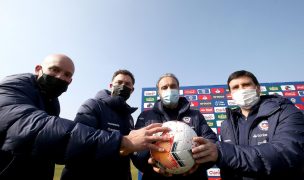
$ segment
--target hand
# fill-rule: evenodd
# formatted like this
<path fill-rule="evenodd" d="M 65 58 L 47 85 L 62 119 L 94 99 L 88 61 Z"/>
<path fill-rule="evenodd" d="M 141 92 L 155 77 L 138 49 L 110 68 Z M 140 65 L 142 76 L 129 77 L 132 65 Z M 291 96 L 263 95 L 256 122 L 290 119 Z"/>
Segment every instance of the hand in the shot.
<path fill-rule="evenodd" d="M 166 172 L 165 169 L 162 168 L 157 166 L 156 163 L 155 159 L 152 157 L 151 156 L 148 160 L 148 164 L 152 165 L 154 171 L 157 173 L 161 174 L 161 175 L 169 177 L 173 175 L 173 174 Z"/>
<path fill-rule="evenodd" d="M 156 165 L 156 160 L 152 157 L 151 156 L 148 160 L 148 164 L 152 165 L 153 169 L 155 172 L 167 177 L 169 177 L 173 176 L 173 174 L 165 171 L 165 169 L 160 167 Z M 183 176 L 187 176 L 187 175 L 191 174 L 197 170 L 199 166 L 199 164 L 195 164 L 190 170 L 183 174 Z"/>
<path fill-rule="evenodd" d="M 156 133 L 163 132 L 171 131 L 168 127 L 162 127 L 162 123 L 154 123 L 140 129 L 136 130 L 132 130 L 127 136 L 123 136 L 121 144 L 121 148 L 120 151 L 121 155 L 126 155 L 132 152 L 140 151 L 148 149 L 162 152 L 164 149 L 159 147 L 154 144 L 154 142 L 159 141 L 168 141 L 170 137 L 161 136 L 157 136 L 153 135 Z"/>
<path fill-rule="evenodd" d="M 198 164 L 209 162 L 214 162 L 216 161 L 218 157 L 218 153 L 217 146 L 213 143 L 209 141 L 209 140 L 202 137 L 194 137 L 193 140 L 199 146 L 192 148 L 193 157 Z"/>

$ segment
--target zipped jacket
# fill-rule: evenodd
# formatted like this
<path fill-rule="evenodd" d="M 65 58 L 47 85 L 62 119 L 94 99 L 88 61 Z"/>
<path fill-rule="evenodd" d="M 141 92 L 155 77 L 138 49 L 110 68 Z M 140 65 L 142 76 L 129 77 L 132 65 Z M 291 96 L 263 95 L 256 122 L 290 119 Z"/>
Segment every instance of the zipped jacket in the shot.
<path fill-rule="evenodd" d="M 111 96 L 111 92 L 107 90 L 100 90 L 94 98 L 86 100 L 79 109 L 75 119 L 75 122 L 81 123 L 110 133 L 119 132 L 123 135 L 128 135 L 129 133 L 134 127 L 133 119 L 131 115 L 137 108 L 130 107 L 121 96 Z M 130 156 L 119 156 L 118 151 L 113 151 L 113 155 L 105 154 L 103 161 L 92 161 L 93 158 L 88 159 L 80 157 L 72 161 L 67 163 L 62 173 L 61 180 L 75 180 L 88 179 L 92 180 L 97 179 L 102 179 L 106 177 L 111 177 L 112 179 L 127 180 L 131 180 L 130 161 Z M 112 145 L 115 146 L 116 142 L 113 144 L 109 143 L 105 148 Z M 107 148 L 103 150 L 107 152 Z"/>
<path fill-rule="evenodd" d="M 292 102 L 287 99 L 280 96 L 265 95 L 261 97 L 260 101 L 252 110 L 247 119 L 250 123 L 245 130 L 237 126 L 241 116 L 240 108 L 232 110 L 227 108 L 227 120 L 224 121 L 221 127 L 221 141 L 217 144 L 219 148 L 220 156 L 217 166 L 220 167 L 223 180 L 230 179 L 253 179 L 257 180 L 262 179 L 286 179 L 290 180 L 297 179 L 304 179 L 303 173 L 304 155 L 304 117 L 302 112 L 294 106 Z M 242 136 L 238 136 L 240 131 L 243 132 Z"/>

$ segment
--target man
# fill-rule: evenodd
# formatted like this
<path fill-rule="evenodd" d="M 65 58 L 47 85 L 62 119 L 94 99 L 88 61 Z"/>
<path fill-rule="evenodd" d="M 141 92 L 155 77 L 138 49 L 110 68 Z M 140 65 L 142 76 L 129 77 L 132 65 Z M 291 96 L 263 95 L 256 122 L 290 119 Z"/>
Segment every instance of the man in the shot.
<path fill-rule="evenodd" d="M 250 72 L 243 70 L 232 73 L 229 77 L 227 83 L 233 99 L 236 104 L 240 108 L 232 109 L 227 109 L 227 120 L 223 122 L 221 129 L 221 138 L 222 142 L 218 142 L 219 158 L 212 157 L 213 161 L 217 161 L 217 165 L 221 170 L 222 180 L 231 179 L 236 180 L 240 179 L 253 180 L 263 179 L 267 180 L 276 179 L 286 179 L 290 180 L 299 179 L 304 179 L 303 173 L 301 176 L 301 171 L 304 161 L 304 120 L 303 113 L 299 110 L 287 99 L 280 96 L 268 95 L 260 96 L 260 85 L 256 77 Z"/>
<path fill-rule="evenodd" d="M 9 76 L 0 82 L 0 180 L 28 179 L 35 180 L 52 180 L 53 176 L 55 163 L 62 164 L 67 161 L 71 161 L 77 157 L 99 159 L 111 153 L 116 152 L 118 157 L 121 149 L 127 152 L 131 152 L 150 148 L 159 149 L 150 143 L 156 140 L 152 135 L 158 131 L 163 131 L 167 129 L 160 128 L 161 124 L 155 124 L 147 128 L 136 131 L 131 131 L 130 135 L 125 136 L 119 132 L 111 132 L 102 131 L 59 117 L 60 108 L 58 98 L 62 93 L 66 91 L 74 73 L 74 65 L 71 59 L 65 55 L 61 54 L 53 54 L 46 57 L 41 65 L 35 66 L 35 74 L 28 73 Z"/>
<path fill-rule="evenodd" d="M 126 102 L 134 90 L 135 79 L 132 73 L 127 70 L 117 70 L 112 77 L 112 81 L 109 86 L 111 91 L 105 89 L 98 92 L 95 97 L 86 101 L 80 108 L 74 121 L 77 122 L 82 123 L 92 127 L 110 132 L 119 132 L 124 135 L 128 135 L 134 126 L 133 119 L 131 115 L 137 108 L 130 107 Z M 91 161 L 85 158 L 80 157 L 71 162 L 68 162 L 63 171 L 61 178 L 62 180 L 77 179 L 99 179 L 102 177 L 110 177 L 114 179 L 126 180 L 131 179 L 130 164 L 130 157 L 128 152 L 121 152 L 121 156 L 117 156 L 111 147 L 106 150 L 113 153 L 107 153 L 107 156 L 103 157 L 103 161 Z"/>
<path fill-rule="evenodd" d="M 202 158 L 206 156 L 209 157 L 215 155 L 213 142 L 217 141 L 217 138 L 215 134 L 207 124 L 202 114 L 197 110 L 190 109 L 190 104 L 185 97 L 179 97 L 179 82 L 175 75 L 170 73 L 167 73 L 160 77 L 156 85 L 160 99 L 156 102 L 151 110 L 143 111 L 139 116 L 136 123 L 136 128 L 141 128 L 153 123 L 159 123 L 174 120 L 183 121 L 195 130 L 195 131 L 199 137 L 195 137 L 194 141 L 198 146 L 192 149 L 192 152 L 196 160 L 196 165 L 187 173 L 180 175 L 169 174 L 160 168 L 156 167 L 154 159 L 150 157 L 149 151 L 137 152 L 133 162 L 136 167 L 143 173 L 142 179 L 145 180 L 155 179 L 160 180 L 164 179 L 169 180 L 177 180 L 188 179 L 195 180 L 208 179 L 207 177 L 206 170 L 214 164 L 200 164 Z M 204 146 L 200 146 L 201 143 Z"/>

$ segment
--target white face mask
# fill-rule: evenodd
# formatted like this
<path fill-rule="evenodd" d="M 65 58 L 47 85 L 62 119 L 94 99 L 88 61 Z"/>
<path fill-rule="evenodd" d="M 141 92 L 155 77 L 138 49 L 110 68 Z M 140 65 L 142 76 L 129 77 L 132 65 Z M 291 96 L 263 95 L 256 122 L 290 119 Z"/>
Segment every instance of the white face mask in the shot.
<path fill-rule="evenodd" d="M 241 108 L 245 109 L 249 109 L 253 106 L 259 101 L 260 97 L 257 93 L 256 89 L 240 89 L 242 90 L 238 90 L 232 94 L 232 98 L 236 104 L 237 105 Z"/>
<path fill-rule="evenodd" d="M 179 90 L 177 89 L 172 89 L 168 90 L 164 91 L 163 90 L 161 99 L 164 105 L 168 107 L 173 106 L 177 104 L 179 99 Z"/>

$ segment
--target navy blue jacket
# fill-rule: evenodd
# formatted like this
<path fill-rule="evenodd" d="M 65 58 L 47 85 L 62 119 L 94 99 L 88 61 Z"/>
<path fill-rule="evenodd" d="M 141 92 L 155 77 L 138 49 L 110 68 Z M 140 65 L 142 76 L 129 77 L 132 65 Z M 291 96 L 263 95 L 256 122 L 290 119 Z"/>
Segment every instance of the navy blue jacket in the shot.
<path fill-rule="evenodd" d="M 221 140 L 218 144 L 221 158 L 217 164 L 220 168 L 223 179 L 284 179 L 292 180 L 293 179 L 304 179 L 304 176 L 300 176 L 303 169 L 304 159 L 304 120 L 303 113 L 294 106 L 289 100 L 279 96 L 273 96 L 267 95 L 261 97 L 260 102 L 254 106 L 247 119 L 249 124 L 244 128 L 238 127 L 242 117 L 239 108 L 232 110 L 227 108 L 227 120 L 224 121 L 221 128 Z"/>
<path fill-rule="evenodd" d="M 198 136 L 201 136 L 214 142 L 217 141 L 216 135 L 207 124 L 202 114 L 197 110 L 190 109 L 190 104 L 185 97 L 180 97 L 179 101 L 178 110 L 178 116 L 176 120 L 185 122 L 194 129 Z M 154 172 L 151 165 L 148 164 L 148 159 L 150 155 L 149 151 L 144 151 L 142 152 L 137 152 L 135 158 L 133 160 L 134 165 L 141 171 L 143 172 L 143 180 L 151 179 L 163 180 L 161 179 L 172 180 L 186 179 L 197 180 L 208 179 L 207 177 L 206 170 L 212 166 L 212 164 L 201 165 L 198 170 L 190 175 L 186 176 L 178 175 L 174 175 L 171 177 L 166 177 Z M 163 105 L 159 99 L 151 110 L 143 111 L 139 116 L 137 120 L 135 128 L 138 129 L 153 123 L 161 123 L 172 120 L 164 110 Z"/>
<path fill-rule="evenodd" d="M 116 96 L 111 96 L 109 90 L 103 90 L 98 92 L 94 99 L 88 99 L 80 108 L 75 119 L 75 121 L 95 128 L 107 131 L 108 133 L 117 132 L 121 132 L 122 135 L 128 135 L 134 125 L 132 116 L 130 115 L 138 108 L 132 108 L 126 103 L 122 97 Z M 130 156 L 123 156 L 119 157 L 118 151 L 113 151 L 113 154 L 104 154 L 108 155 L 104 157 L 102 162 L 84 158 L 78 158 L 73 161 L 67 163 L 63 171 L 61 179 L 64 180 L 87 179 L 93 180 L 94 179 L 102 179 L 106 177 L 111 177 L 111 179 L 127 180 L 131 180 L 130 163 Z M 92 154 L 93 158 L 96 155 Z M 106 151 L 107 146 L 105 146 Z"/>
<path fill-rule="evenodd" d="M 102 160 L 106 157 L 116 152 L 118 158 L 120 144 L 122 136 L 120 132 L 112 132 L 97 130 L 91 127 L 62 118 L 58 117 L 60 110 L 58 99 L 50 100 L 45 99 L 40 92 L 36 80 L 37 76 L 29 74 L 22 74 L 9 76 L 0 82 L 0 180 L 9 179 L 53 180 L 53 176 L 55 163 L 62 164 L 72 161 L 80 157 L 82 158 Z"/>

